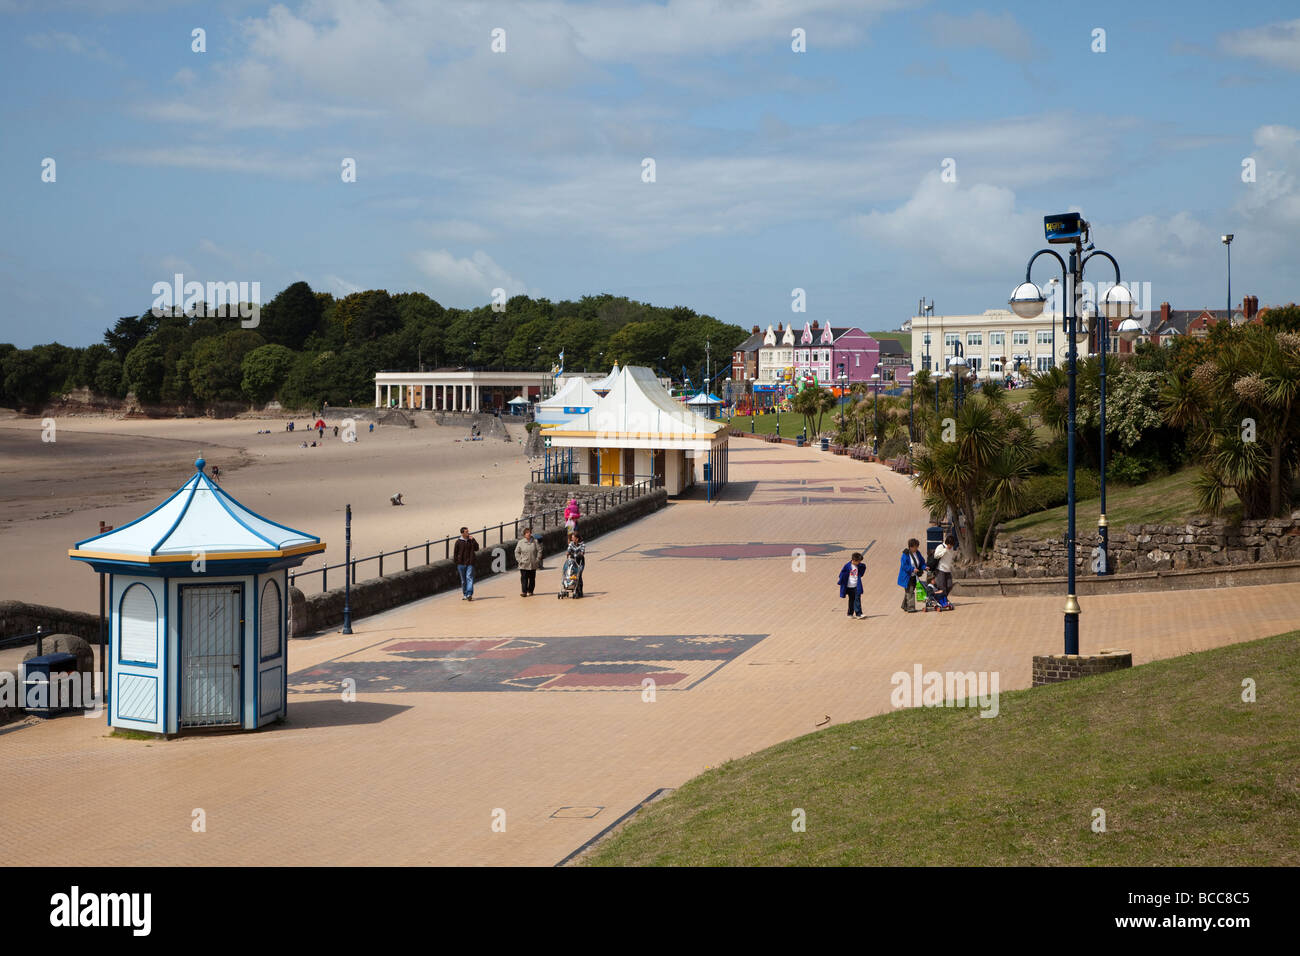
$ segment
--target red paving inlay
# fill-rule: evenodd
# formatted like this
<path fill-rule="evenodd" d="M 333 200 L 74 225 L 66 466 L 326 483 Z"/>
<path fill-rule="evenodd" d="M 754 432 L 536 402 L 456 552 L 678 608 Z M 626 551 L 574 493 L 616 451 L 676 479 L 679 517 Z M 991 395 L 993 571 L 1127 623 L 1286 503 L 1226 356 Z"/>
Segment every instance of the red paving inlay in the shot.
<path fill-rule="evenodd" d="M 639 687 L 646 678 L 652 679 L 656 685 L 664 685 L 676 683 L 684 679 L 687 675 L 680 673 L 651 673 L 647 672 L 639 673 L 604 673 L 587 671 L 582 673 L 564 675 L 548 683 L 546 687 L 569 686 L 598 686 L 602 687 L 617 686 L 630 686 Z"/>
<path fill-rule="evenodd" d="M 545 665 L 534 665 L 527 668 L 514 675 L 512 679 L 516 679 L 565 674 L 575 666 L 571 664 L 547 664 Z"/>
<path fill-rule="evenodd" d="M 400 642 L 386 646 L 382 649 L 387 652 L 410 651 L 445 651 L 479 647 L 485 640 L 498 644 L 502 643 L 502 638 L 468 638 L 449 640 L 416 640 Z"/>

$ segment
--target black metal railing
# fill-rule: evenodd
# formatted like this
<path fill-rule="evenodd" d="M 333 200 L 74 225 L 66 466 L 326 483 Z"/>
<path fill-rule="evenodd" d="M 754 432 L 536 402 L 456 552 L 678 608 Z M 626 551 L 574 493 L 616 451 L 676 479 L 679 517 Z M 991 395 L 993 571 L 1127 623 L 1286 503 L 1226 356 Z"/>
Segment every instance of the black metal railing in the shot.
<path fill-rule="evenodd" d="M 453 544 L 459 535 L 452 536 L 408 546 L 401 549 L 353 558 L 350 563 L 343 562 L 314 569 L 299 568 L 289 574 L 289 586 L 302 588 L 298 581 L 320 575 L 320 594 L 328 591 L 329 573 L 348 567 L 352 584 L 385 576 L 387 560 L 387 573 L 395 572 L 394 561 L 400 557 L 402 571 L 410 570 L 412 552 L 416 557 L 416 566 L 431 564 L 435 560 L 451 560 Z M 505 542 L 504 528 L 512 527 L 512 540 L 519 537 L 523 528 L 532 527 L 536 533 L 562 527 L 565 523 L 563 507 L 520 516 L 514 520 L 482 528 L 477 534 L 471 533 L 479 542 L 481 548 L 491 547 L 490 533 L 496 531 L 499 545 Z M 655 486 L 653 479 L 643 478 L 626 485 L 614 486 L 606 493 L 583 496 L 581 503 L 583 518 L 606 512 L 612 508 L 650 492 Z M 370 571 L 370 562 L 374 562 L 373 573 L 358 574 L 360 567 Z"/>

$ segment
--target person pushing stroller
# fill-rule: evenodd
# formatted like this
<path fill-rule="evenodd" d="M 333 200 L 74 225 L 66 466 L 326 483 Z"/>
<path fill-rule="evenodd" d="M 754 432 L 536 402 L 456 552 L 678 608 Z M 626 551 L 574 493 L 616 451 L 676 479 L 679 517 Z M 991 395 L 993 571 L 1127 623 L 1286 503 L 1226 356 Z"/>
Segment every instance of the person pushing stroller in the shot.
<path fill-rule="evenodd" d="M 569 543 L 566 550 L 565 564 L 562 573 L 562 578 L 568 578 L 571 573 L 577 577 L 572 587 L 572 597 L 577 600 L 583 596 L 583 574 L 585 567 L 585 545 L 577 531 L 569 533 Z M 559 596 L 564 597 L 563 590 Z M 569 590 L 566 582 L 565 589 Z"/>

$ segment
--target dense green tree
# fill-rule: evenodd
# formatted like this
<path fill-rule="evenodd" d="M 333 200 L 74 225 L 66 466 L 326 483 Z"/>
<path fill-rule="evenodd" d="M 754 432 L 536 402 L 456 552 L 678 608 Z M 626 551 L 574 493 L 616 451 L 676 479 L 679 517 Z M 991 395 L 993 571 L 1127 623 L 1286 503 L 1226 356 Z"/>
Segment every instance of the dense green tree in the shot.
<path fill-rule="evenodd" d="M 241 363 L 242 376 L 241 389 L 245 397 L 256 405 L 264 405 L 278 394 L 295 362 L 296 354 L 292 349 L 280 344 L 266 344 L 253 349 L 244 356 Z"/>
<path fill-rule="evenodd" d="M 324 304 L 303 280 L 289 285 L 260 309 L 259 322 L 256 331 L 263 336 L 266 342 L 294 349 L 302 349 L 310 336 L 319 330 L 324 308 Z"/>
<path fill-rule="evenodd" d="M 142 341 L 158 329 L 159 319 L 148 311 L 139 316 L 127 316 L 119 318 L 112 329 L 105 331 L 104 340 L 107 347 L 113 350 L 121 361 L 125 362 L 127 355 Z"/>
<path fill-rule="evenodd" d="M 136 345 L 127 356 L 123 364 L 123 383 L 126 389 L 134 394 L 141 403 L 154 404 L 160 401 L 163 381 L 167 371 L 162 347 L 156 341 L 146 340 Z"/>
<path fill-rule="evenodd" d="M 194 345 L 190 353 L 188 374 L 195 396 L 204 402 L 239 401 L 242 397 L 243 370 L 242 363 L 245 355 L 262 345 L 263 340 L 260 334 L 250 329 L 235 329 L 221 336 L 202 339 Z"/>

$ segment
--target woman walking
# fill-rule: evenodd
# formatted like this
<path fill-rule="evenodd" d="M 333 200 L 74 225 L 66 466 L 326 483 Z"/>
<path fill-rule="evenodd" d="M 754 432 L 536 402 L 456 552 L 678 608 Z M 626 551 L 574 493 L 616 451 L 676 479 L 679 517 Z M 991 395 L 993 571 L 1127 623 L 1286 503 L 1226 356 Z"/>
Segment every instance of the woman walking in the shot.
<path fill-rule="evenodd" d="M 925 562 L 919 551 L 919 540 L 915 538 L 910 538 L 900 557 L 900 567 L 897 579 L 898 585 L 904 589 L 902 608 L 905 612 L 914 613 L 916 609 L 916 598 L 915 589 L 918 577 L 925 568 Z"/>
<path fill-rule="evenodd" d="M 953 583 L 953 572 L 959 544 L 953 535 L 948 535 L 944 543 L 937 546 L 934 552 L 934 556 L 937 562 L 937 570 L 934 584 L 950 596 Z"/>
<path fill-rule="evenodd" d="M 536 577 L 536 572 L 541 565 L 542 551 L 540 543 L 534 538 L 532 528 L 524 528 L 524 537 L 517 542 L 515 549 L 515 559 L 520 572 L 521 590 L 521 596 L 527 597 L 534 593 Z"/>

